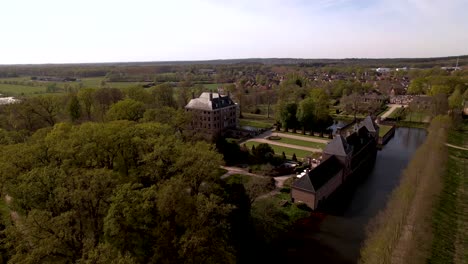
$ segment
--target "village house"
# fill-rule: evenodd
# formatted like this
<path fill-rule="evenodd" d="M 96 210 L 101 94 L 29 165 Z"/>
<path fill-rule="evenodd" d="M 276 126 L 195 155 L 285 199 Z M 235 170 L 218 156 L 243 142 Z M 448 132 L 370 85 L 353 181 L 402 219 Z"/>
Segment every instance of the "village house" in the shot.
<path fill-rule="evenodd" d="M 367 165 L 371 164 L 375 161 L 377 150 L 377 144 L 379 128 L 369 116 L 356 126 L 357 129 L 346 137 L 339 132 L 335 137 L 325 148 L 322 155 L 322 162 L 316 167 L 311 170 L 307 170 L 303 176 L 294 181 L 292 185 L 291 196 L 293 202 L 304 203 L 312 209 L 315 210 L 346 181 L 349 176 L 359 172 L 359 170 Z"/>
<path fill-rule="evenodd" d="M 237 118 L 237 106 L 231 98 L 229 93 L 225 96 L 223 96 L 218 93 L 208 92 L 204 92 L 196 99 L 193 94 L 190 102 L 185 107 L 186 111 L 192 114 L 191 126 L 196 130 L 212 138 L 221 133 L 226 129 L 231 128 L 236 128 L 238 123 Z"/>

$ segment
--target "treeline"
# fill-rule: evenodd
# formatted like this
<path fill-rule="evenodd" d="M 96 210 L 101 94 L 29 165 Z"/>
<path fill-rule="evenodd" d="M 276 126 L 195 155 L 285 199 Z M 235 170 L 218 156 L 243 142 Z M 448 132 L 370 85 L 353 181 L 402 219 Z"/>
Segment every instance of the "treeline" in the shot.
<path fill-rule="evenodd" d="M 77 88 L 71 87 L 67 93 L 60 94 L 42 95 L 24 98 L 18 103 L 0 106 L 0 128 L 15 131 L 27 131 L 32 132 L 43 127 L 52 126 L 59 122 L 68 122 L 79 123 L 93 121 L 132 120 L 133 121 L 155 121 L 168 124 L 179 123 L 178 127 L 182 130 L 188 124 L 190 120 L 183 108 L 190 100 L 192 92 L 198 95 L 203 91 L 203 87 L 197 86 L 191 89 L 187 88 L 178 88 L 176 93 L 174 87 L 168 84 L 163 84 L 147 89 L 140 87 L 132 87 L 124 89 L 110 88 Z"/>
<path fill-rule="evenodd" d="M 425 142 L 420 146 L 404 171 L 399 185 L 392 193 L 385 208 L 369 225 L 367 238 L 361 250 L 361 256 L 360 263 L 425 263 L 430 255 L 430 249 L 432 241 L 431 224 L 432 209 L 442 188 L 442 178 L 447 158 L 447 150 L 445 145 L 448 131 L 451 126 L 451 119 L 447 116 L 439 116 L 434 118 L 428 130 L 428 135 Z"/>
<path fill-rule="evenodd" d="M 221 181 L 219 167 L 224 161 L 213 145 L 198 140 L 196 136 L 184 132 L 184 117 L 178 118 L 169 106 L 147 109 L 144 113 L 136 111 L 139 122 L 133 121 L 133 108 L 138 109 L 145 104 L 129 97 L 112 104 L 106 114 L 105 122 L 88 122 L 86 114 L 84 123 L 59 122 L 58 116 L 46 114 L 48 107 L 38 108 L 41 104 L 47 105 L 58 97 L 38 97 L 37 105 L 23 106 L 31 111 L 32 132 L 22 129 L 26 118 L 15 122 L 19 129 L 0 129 L 0 188 L 3 205 L 0 220 L 0 252 L 4 262 L 13 263 L 233 263 L 244 263 L 263 256 L 270 244 L 289 222 L 288 217 L 278 209 L 273 208 L 251 211 L 252 202 L 267 190 L 271 190 L 272 182 L 267 180 L 252 180 L 248 184 Z M 90 119 L 100 118 L 93 105 Z M 266 156 L 256 152 L 259 158 Z"/>

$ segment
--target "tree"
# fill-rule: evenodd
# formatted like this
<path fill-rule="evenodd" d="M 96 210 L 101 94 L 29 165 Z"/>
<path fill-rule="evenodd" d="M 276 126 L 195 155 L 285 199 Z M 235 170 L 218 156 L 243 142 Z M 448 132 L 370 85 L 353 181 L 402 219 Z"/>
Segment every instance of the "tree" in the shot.
<path fill-rule="evenodd" d="M 124 98 L 124 95 L 120 89 L 114 88 L 103 88 L 96 90 L 94 93 L 94 102 L 98 111 L 101 116 L 101 120 L 104 120 L 104 117 L 111 105 L 116 103 Z"/>
<path fill-rule="evenodd" d="M 78 98 L 74 93 L 71 97 L 70 101 L 68 105 L 68 111 L 72 122 L 74 122 L 80 118 L 81 116 L 81 107 Z"/>
<path fill-rule="evenodd" d="M 297 104 L 295 103 L 284 103 L 280 102 L 277 106 L 277 119 L 281 124 L 283 128 L 287 131 L 291 127 L 295 133 L 297 126 L 297 119 L 296 115 L 297 109 Z"/>
<path fill-rule="evenodd" d="M 340 99 L 341 107 L 341 108 L 347 112 L 347 113 L 351 113 L 354 115 L 354 119 L 356 119 L 356 116 L 357 114 L 360 110 L 361 97 L 360 96 L 358 93 L 351 93 L 353 94 L 347 96 L 343 96 L 341 100 Z"/>
<path fill-rule="evenodd" d="M 84 111 L 88 120 L 91 120 L 92 108 L 93 108 L 94 100 L 95 89 L 89 88 L 83 88 L 85 89 L 80 89 L 77 96 L 79 100 L 83 106 Z"/>
<path fill-rule="evenodd" d="M 462 108 L 463 101 L 463 97 L 460 91 L 460 89 L 456 89 L 448 99 L 448 102 L 450 109 L 454 110 L 458 110 Z"/>
<path fill-rule="evenodd" d="M 33 113 L 46 122 L 52 127 L 56 122 L 56 118 L 62 108 L 62 104 L 60 96 L 53 96 L 49 95 L 47 96 L 39 96 L 28 99 L 25 103 L 29 105 L 32 113 Z"/>
<path fill-rule="evenodd" d="M 250 205 L 252 205 L 258 197 L 271 191 L 275 189 L 275 182 L 273 178 L 269 177 L 251 177 L 247 183 L 243 185 L 245 185 L 246 192 L 248 196 L 250 201 Z"/>
<path fill-rule="evenodd" d="M 271 159 L 274 155 L 275 154 L 273 149 L 269 144 L 265 143 L 259 143 L 256 148 L 252 148 L 252 153 L 256 162 L 261 163 L 266 163 L 271 160 Z"/>
<path fill-rule="evenodd" d="M 164 83 L 166 84 L 161 84 L 156 86 L 152 88 L 151 93 L 153 97 L 154 102 L 152 103 L 157 107 L 171 107 L 175 108 L 176 107 L 176 103 L 174 99 L 174 93 L 173 88 L 170 84 Z"/>
<path fill-rule="evenodd" d="M 125 99 L 125 100 L 118 102 L 111 106 L 111 107 L 107 113 L 108 120 L 124 120 L 137 121 L 143 117 L 145 110 L 144 104 L 142 102 L 136 101 L 132 99 Z"/>
<path fill-rule="evenodd" d="M 301 125 L 302 127 L 302 133 L 305 134 L 306 129 L 310 129 L 312 127 L 315 120 L 316 119 L 314 114 L 315 110 L 315 104 L 313 99 L 311 98 L 306 98 L 299 103 L 299 106 L 297 110 L 296 116 L 298 121 Z"/>
<path fill-rule="evenodd" d="M 427 84 L 425 79 L 421 77 L 420 77 L 412 80 L 408 88 L 408 93 L 411 94 L 417 95 L 421 94 L 425 94 L 427 90 Z"/>

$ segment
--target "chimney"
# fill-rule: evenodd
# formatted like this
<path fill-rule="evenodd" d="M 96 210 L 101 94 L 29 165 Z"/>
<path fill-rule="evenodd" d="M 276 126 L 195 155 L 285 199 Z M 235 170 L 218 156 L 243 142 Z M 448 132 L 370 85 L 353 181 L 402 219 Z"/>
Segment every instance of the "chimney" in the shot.
<path fill-rule="evenodd" d="M 212 101 L 213 97 L 213 93 L 211 90 L 209 96 L 210 101 Z"/>
<path fill-rule="evenodd" d="M 192 99 L 195 99 L 195 94 L 196 93 L 192 92 Z"/>

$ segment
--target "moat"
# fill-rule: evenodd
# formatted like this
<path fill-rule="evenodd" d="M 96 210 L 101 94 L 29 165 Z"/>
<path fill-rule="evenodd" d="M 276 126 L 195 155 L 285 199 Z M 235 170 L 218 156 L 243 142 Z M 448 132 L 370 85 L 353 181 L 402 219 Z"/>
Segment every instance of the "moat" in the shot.
<path fill-rule="evenodd" d="M 394 136 L 382 150 L 378 152 L 375 164 L 363 177 L 357 177 L 351 185 L 345 187 L 327 202 L 326 208 L 313 213 L 310 217 L 297 222 L 279 246 L 278 263 L 356 263 L 359 257 L 359 252 L 361 245 L 365 238 L 365 229 L 369 222 L 380 210 L 384 208 L 389 195 L 399 182 L 401 174 L 415 151 L 424 141 L 426 137 L 426 131 L 422 129 L 410 128 L 398 128 Z"/>

